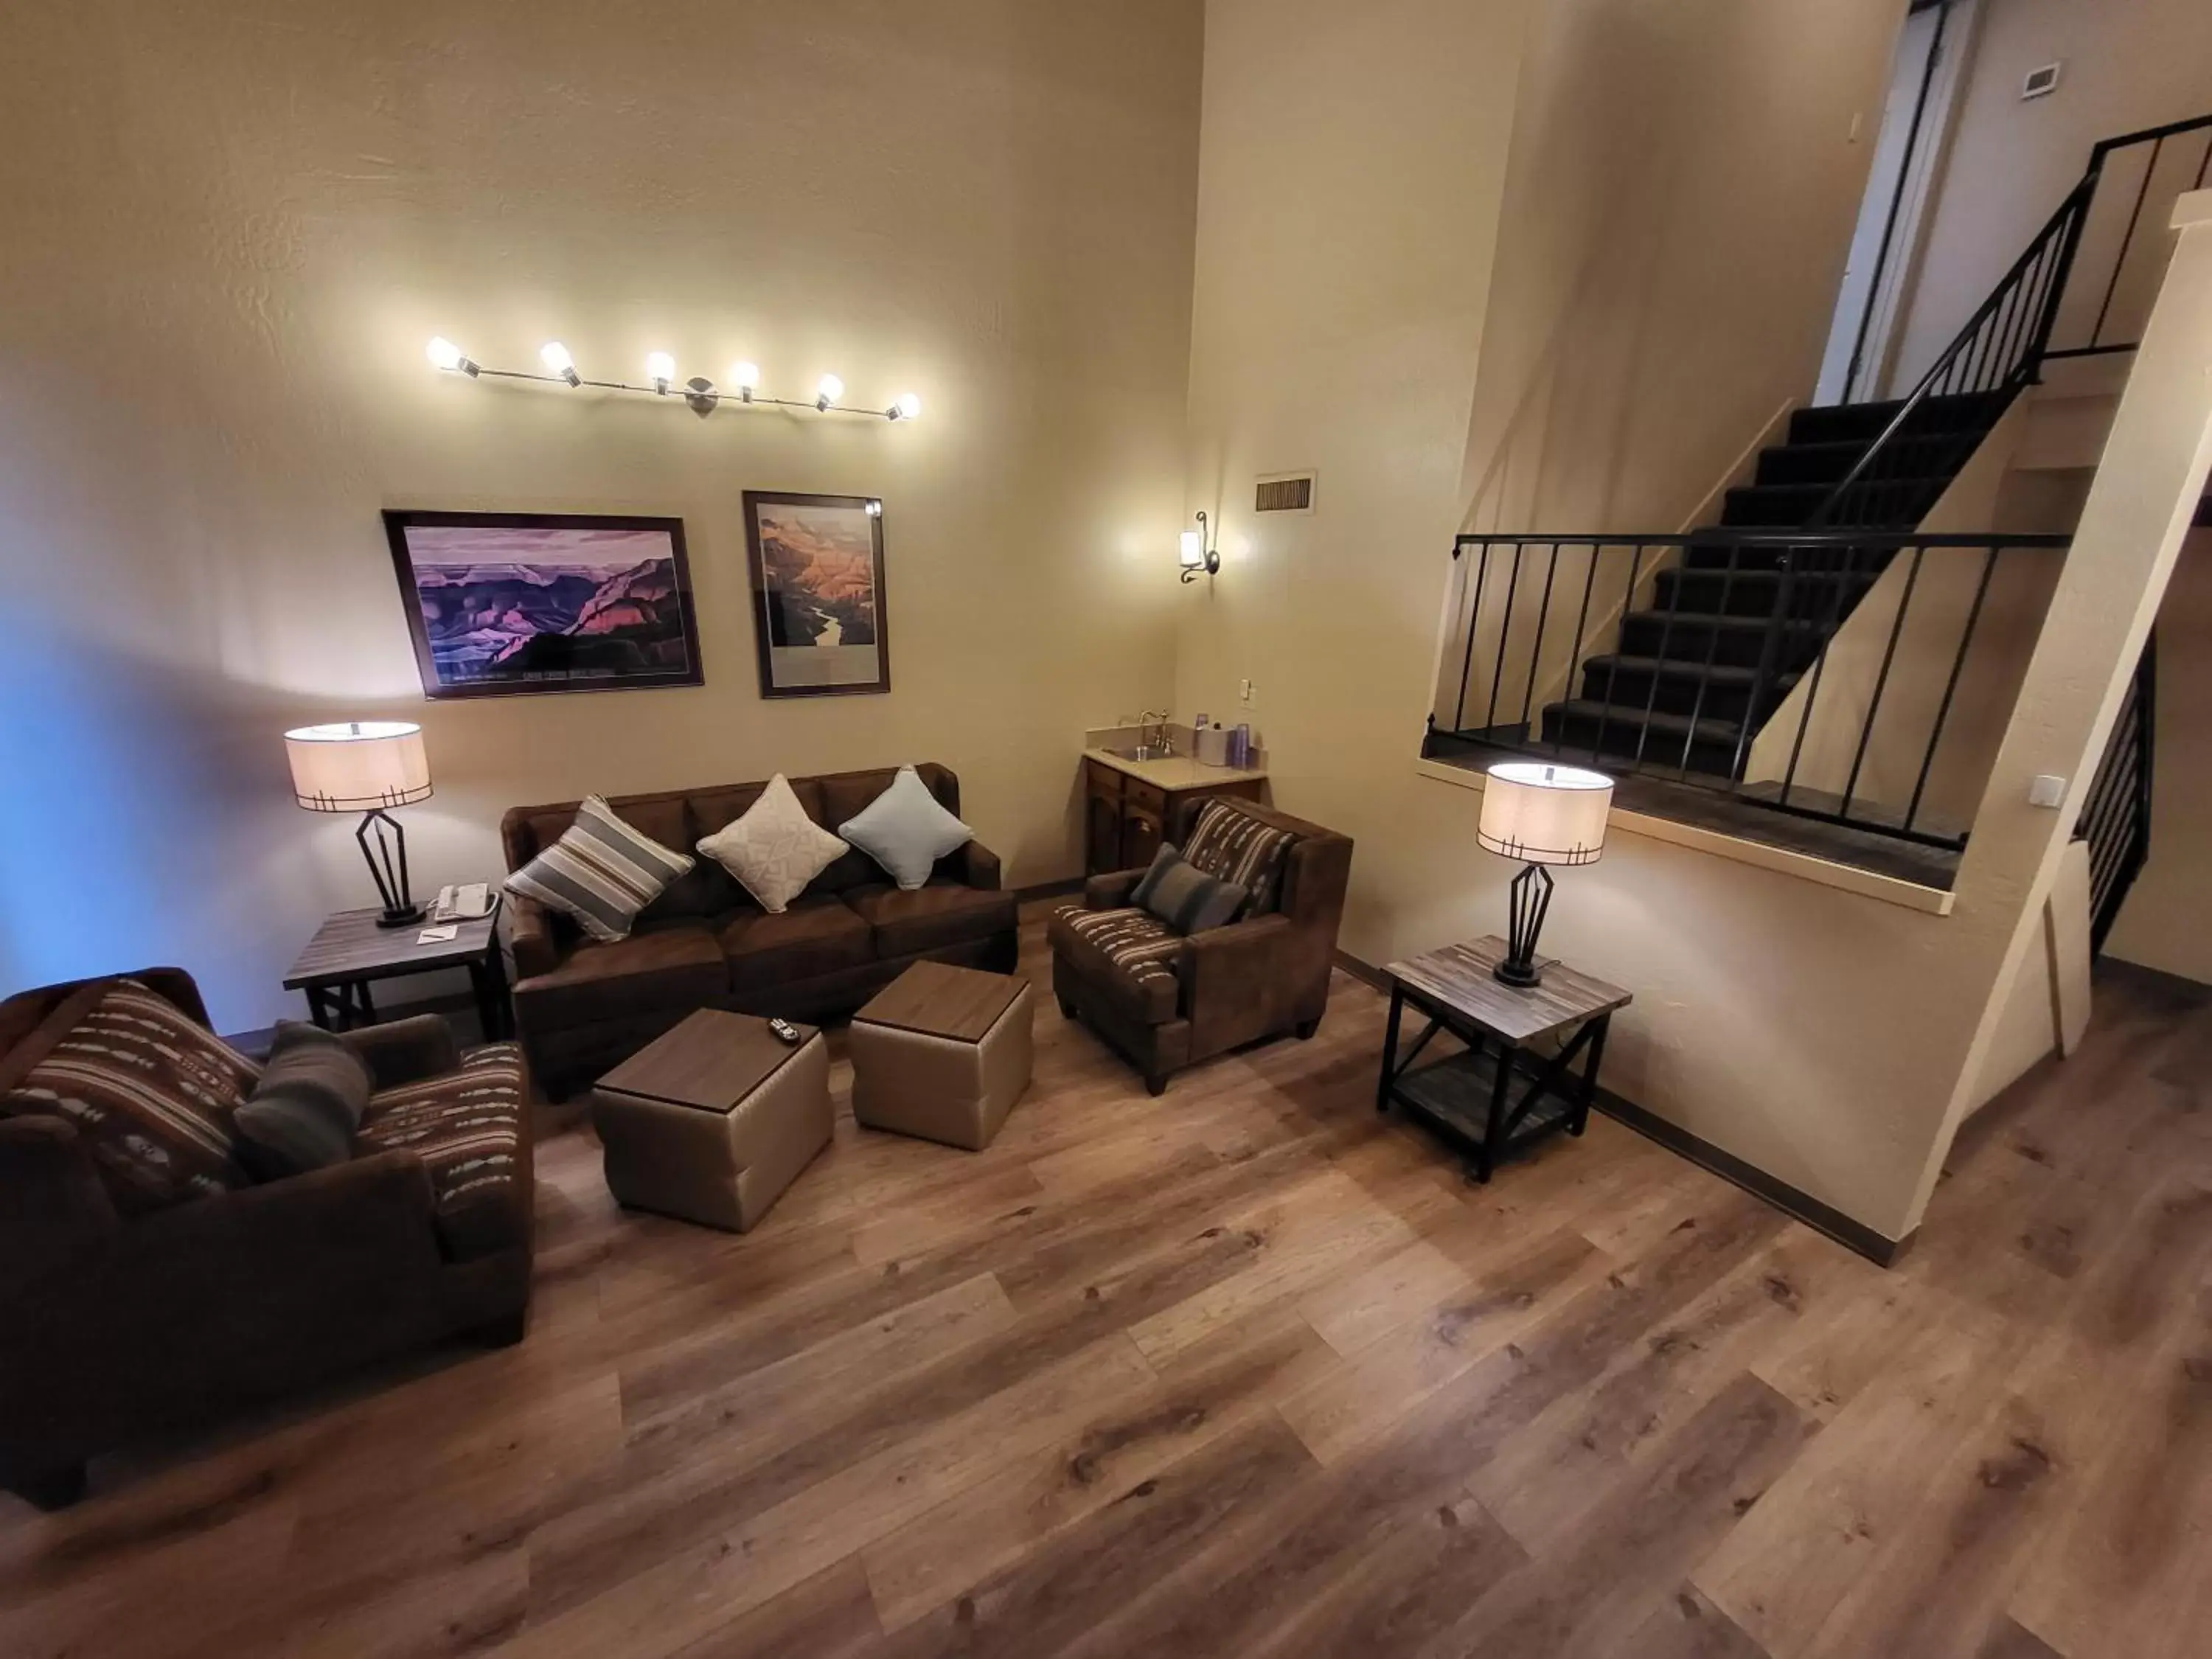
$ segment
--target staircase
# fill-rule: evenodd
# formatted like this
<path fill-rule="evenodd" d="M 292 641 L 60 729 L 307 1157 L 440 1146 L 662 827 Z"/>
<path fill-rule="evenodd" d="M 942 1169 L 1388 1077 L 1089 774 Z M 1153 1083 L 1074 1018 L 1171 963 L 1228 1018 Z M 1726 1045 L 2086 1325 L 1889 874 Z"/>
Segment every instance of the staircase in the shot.
<path fill-rule="evenodd" d="M 1656 574 L 1652 604 L 1622 618 L 1618 649 L 1584 659 L 1576 696 L 1545 706 L 1540 730 L 1547 745 L 1592 760 L 1657 761 L 1669 768 L 1722 778 L 1734 775 L 1747 744 L 1888 565 L 1890 550 L 1837 543 L 1832 534 L 1800 548 L 1743 540 L 1741 532 L 1806 530 L 1905 410 L 1902 401 L 1804 408 L 1792 415 L 1786 441 L 1763 451 L 1753 483 L 1729 490 L 1719 525 L 1692 533 L 1676 565 Z M 1984 394 L 1923 400 L 1884 451 L 1893 467 L 1875 510 L 1854 513 L 1855 527 L 1874 532 L 1911 529 L 1941 496 L 2004 407 Z"/>

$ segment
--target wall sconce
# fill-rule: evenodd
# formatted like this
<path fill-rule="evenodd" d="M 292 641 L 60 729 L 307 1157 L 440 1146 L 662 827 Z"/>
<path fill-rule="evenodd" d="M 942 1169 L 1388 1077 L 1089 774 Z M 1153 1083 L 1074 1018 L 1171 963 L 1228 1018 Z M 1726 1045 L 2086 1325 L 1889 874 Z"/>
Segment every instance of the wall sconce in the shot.
<path fill-rule="evenodd" d="M 1182 583 L 1188 584 L 1194 581 L 1200 574 L 1212 577 L 1218 572 L 1219 560 L 1216 539 L 1209 539 L 1207 514 L 1201 510 L 1194 515 L 1199 528 L 1181 532 L 1179 559 Z"/>
<path fill-rule="evenodd" d="M 655 350 L 647 357 L 647 386 L 583 378 L 568 348 L 558 341 L 546 342 L 538 354 L 544 373 L 484 368 L 445 337 L 435 337 L 428 342 L 425 356 L 435 369 L 471 378 L 488 377 L 667 398 L 677 387 L 677 365 L 672 353 Z M 813 397 L 801 400 L 763 396 L 758 390 L 762 371 L 751 362 L 739 362 L 732 367 L 733 403 L 876 417 L 891 422 L 916 421 L 921 414 L 921 399 L 914 392 L 902 392 L 882 410 L 843 404 L 844 382 L 833 373 L 822 375 Z M 702 419 L 713 413 L 726 398 L 711 380 L 697 375 L 682 383 L 682 401 Z"/>

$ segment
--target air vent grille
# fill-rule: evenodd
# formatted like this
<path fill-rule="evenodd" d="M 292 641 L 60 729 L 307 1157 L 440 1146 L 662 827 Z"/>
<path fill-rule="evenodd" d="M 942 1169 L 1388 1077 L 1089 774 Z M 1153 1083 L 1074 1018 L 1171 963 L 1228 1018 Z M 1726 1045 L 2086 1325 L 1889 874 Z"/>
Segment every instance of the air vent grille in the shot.
<path fill-rule="evenodd" d="M 1256 483 L 1255 507 L 1255 513 L 1313 512 L 1315 474 L 1306 472 L 1261 477 Z"/>

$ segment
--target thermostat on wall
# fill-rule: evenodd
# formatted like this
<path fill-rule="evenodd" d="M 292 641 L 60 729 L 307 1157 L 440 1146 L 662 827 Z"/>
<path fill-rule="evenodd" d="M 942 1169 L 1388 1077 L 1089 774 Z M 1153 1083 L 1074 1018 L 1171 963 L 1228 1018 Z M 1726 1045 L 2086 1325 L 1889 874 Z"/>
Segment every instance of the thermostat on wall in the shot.
<path fill-rule="evenodd" d="M 2051 93 L 2059 82 L 2063 64 L 2057 61 L 2031 70 L 2024 77 L 2021 95 L 2023 100 L 2033 99 Z"/>

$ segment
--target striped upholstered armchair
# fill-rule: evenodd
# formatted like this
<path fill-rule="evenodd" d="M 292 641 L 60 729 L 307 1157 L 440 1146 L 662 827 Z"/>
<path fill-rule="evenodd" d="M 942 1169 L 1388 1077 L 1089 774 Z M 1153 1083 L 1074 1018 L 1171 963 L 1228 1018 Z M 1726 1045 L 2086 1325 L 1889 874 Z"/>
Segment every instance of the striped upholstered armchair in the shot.
<path fill-rule="evenodd" d="M 1179 805 L 1168 839 L 1188 862 L 1207 874 L 1245 886 L 1251 896 L 1231 924 L 1188 934 L 1132 901 L 1145 871 L 1127 871 L 1090 878 L 1082 904 L 1060 909 L 1049 923 L 1055 990 L 1063 1014 L 1085 1023 L 1139 1068 L 1152 1095 L 1163 1092 L 1170 1073 L 1237 1047 L 1290 1031 L 1311 1037 L 1324 1011 L 1352 848 L 1350 837 L 1245 801 L 1200 798 Z"/>
<path fill-rule="evenodd" d="M 343 1034 L 374 1085 L 351 1159 L 257 1184 L 239 1161 L 230 1120 L 261 1068 L 213 1036 L 194 981 L 180 969 L 155 967 L 130 975 L 28 990 L 0 1004 L 0 1485 L 48 1508 L 71 1502 L 84 1488 L 86 1459 L 143 1435 L 206 1419 L 456 1333 L 502 1344 L 521 1336 L 531 1284 L 532 1185 L 528 1079 L 512 1043 L 460 1053 L 443 1021 L 429 1015 Z"/>

